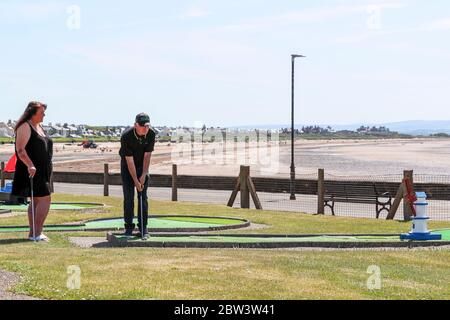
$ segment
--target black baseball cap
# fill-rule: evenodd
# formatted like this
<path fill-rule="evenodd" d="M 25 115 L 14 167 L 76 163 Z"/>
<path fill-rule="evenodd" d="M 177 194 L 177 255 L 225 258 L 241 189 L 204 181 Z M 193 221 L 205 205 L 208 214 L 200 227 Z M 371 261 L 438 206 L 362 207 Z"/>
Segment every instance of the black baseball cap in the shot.
<path fill-rule="evenodd" d="M 141 113 L 137 115 L 135 121 L 137 123 L 141 126 L 150 126 L 150 118 L 148 114 L 144 113 Z"/>

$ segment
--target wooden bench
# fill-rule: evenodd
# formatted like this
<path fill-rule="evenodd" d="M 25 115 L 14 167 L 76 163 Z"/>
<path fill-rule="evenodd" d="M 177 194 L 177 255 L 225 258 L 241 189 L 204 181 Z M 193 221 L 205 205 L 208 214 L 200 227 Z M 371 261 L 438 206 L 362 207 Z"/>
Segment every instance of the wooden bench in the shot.
<path fill-rule="evenodd" d="M 327 184 L 326 182 L 325 187 L 324 206 L 330 208 L 333 216 L 335 215 L 334 207 L 336 202 L 347 203 L 375 204 L 376 219 L 378 219 L 381 213 L 385 210 L 388 214 L 392 203 L 392 198 L 389 192 L 382 192 L 378 191 L 376 185 L 371 183 L 357 184 L 339 183 Z"/>

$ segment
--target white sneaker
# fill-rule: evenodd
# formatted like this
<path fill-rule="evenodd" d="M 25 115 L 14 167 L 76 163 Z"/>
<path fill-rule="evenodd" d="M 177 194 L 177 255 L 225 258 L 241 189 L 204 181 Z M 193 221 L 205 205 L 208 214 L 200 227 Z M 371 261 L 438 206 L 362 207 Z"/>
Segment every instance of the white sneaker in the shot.
<path fill-rule="evenodd" d="M 42 234 L 40 235 L 37 237 L 36 236 L 36 241 L 41 241 L 48 242 L 49 240 L 49 239 L 46 235 Z"/>
<path fill-rule="evenodd" d="M 33 241 L 38 241 L 33 237 L 29 237 L 28 240 Z"/>

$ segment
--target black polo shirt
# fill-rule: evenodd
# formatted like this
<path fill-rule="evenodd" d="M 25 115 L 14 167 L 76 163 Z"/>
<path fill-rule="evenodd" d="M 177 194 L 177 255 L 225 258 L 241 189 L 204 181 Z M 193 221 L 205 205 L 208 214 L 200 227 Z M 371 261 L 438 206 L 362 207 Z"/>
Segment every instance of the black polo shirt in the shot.
<path fill-rule="evenodd" d="M 156 135 L 154 131 L 150 128 L 150 129 L 146 136 L 138 136 L 133 126 L 125 131 L 122 135 L 121 140 L 121 147 L 119 153 L 123 162 L 125 161 L 125 157 L 133 157 L 135 166 L 137 168 L 143 168 L 144 156 L 145 152 L 151 152 L 154 150 L 155 140 Z"/>

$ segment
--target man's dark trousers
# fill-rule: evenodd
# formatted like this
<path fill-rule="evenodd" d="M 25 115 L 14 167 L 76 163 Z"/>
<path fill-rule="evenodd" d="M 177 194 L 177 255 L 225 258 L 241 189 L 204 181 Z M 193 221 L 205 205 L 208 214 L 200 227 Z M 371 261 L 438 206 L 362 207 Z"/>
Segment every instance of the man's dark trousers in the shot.
<path fill-rule="evenodd" d="M 122 161 L 121 166 L 121 172 L 122 182 L 124 201 L 124 210 L 125 230 L 134 230 L 135 226 L 133 222 L 134 216 L 134 200 L 136 189 L 134 182 L 129 172 L 126 162 Z M 142 193 L 143 215 L 144 222 L 143 225 L 145 229 L 147 227 L 148 219 L 148 199 L 147 192 L 149 181 L 149 179 L 147 175 Z M 141 221 L 140 209 L 139 193 L 138 195 L 138 229 L 141 230 Z M 137 176 L 139 180 L 144 168 L 136 168 Z"/>

